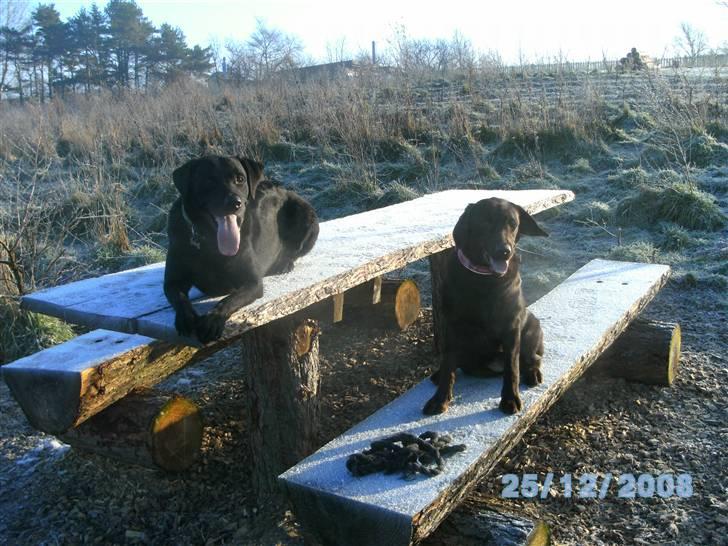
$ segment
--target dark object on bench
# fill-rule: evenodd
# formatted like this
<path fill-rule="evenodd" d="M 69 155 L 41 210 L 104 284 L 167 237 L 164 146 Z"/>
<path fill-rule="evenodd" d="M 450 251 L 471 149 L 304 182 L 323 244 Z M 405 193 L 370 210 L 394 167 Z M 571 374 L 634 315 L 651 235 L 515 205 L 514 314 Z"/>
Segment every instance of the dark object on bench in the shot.
<path fill-rule="evenodd" d="M 359 477 L 378 472 L 389 474 L 401 472 L 404 479 L 414 479 L 418 472 L 427 476 L 439 475 L 444 466 L 444 458 L 451 456 L 466 449 L 465 444 L 449 445 L 452 439 L 449 435 L 428 431 L 417 436 L 409 433 L 400 433 L 393 436 L 372 442 L 371 448 L 352 455 L 348 458 L 346 465 L 348 470 L 355 476 Z"/>

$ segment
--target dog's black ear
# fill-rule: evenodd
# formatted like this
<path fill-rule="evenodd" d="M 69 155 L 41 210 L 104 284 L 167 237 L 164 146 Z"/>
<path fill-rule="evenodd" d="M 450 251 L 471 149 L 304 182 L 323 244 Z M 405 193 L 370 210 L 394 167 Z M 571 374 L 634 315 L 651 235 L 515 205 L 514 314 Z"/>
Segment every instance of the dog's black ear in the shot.
<path fill-rule="evenodd" d="M 195 159 L 188 161 L 184 164 L 173 171 L 173 181 L 178 190 L 183 197 L 185 196 L 188 190 L 194 169 L 199 160 Z"/>
<path fill-rule="evenodd" d="M 458 220 L 453 230 L 453 238 L 456 246 L 461 247 L 465 245 L 468 236 L 470 220 L 470 216 L 472 213 L 473 204 L 469 204 Z"/>
<path fill-rule="evenodd" d="M 518 233 L 519 235 L 541 236 L 548 237 L 548 233 L 543 230 L 536 222 L 527 211 L 518 205 L 514 205 L 517 209 L 519 213 L 519 229 Z"/>
<path fill-rule="evenodd" d="M 255 198 L 256 189 L 259 183 L 263 178 L 263 173 L 264 165 L 252 159 L 238 156 L 237 158 L 240 162 L 246 172 L 249 186 L 250 198 Z"/>

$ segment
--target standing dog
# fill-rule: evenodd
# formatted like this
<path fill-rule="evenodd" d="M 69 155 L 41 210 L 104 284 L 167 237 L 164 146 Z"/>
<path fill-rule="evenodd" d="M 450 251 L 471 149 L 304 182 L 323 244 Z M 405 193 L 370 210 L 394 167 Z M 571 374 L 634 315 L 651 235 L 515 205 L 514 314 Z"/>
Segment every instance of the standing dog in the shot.
<path fill-rule="evenodd" d="M 220 337 L 226 321 L 233 312 L 263 295 L 262 277 L 290 271 L 296 259 L 310 251 L 317 239 L 319 228 L 317 216 L 311 205 L 295 193 L 263 179 L 263 166 L 254 160 L 240 157 L 209 156 L 189 161 L 173 172 L 173 182 L 181 194 L 171 208 L 168 225 L 169 244 L 164 281 L 164 293 L 175 311 L 175 328 L 181 336 L 195 335 L 204 344 Z M 188 293 L 193 285 L 209 296 L 227 295 L 207 314 L 199 316 L 191 304 Z"/>
<path fill-rule="evenodd" d="M 542 383 L 540 364 L 543 351 L 543 336 L 538 319 L 526 309 L 521 287 L 518 256 L 514 253 L 516 244 L 521 235 L 548 236 L 523 208 L 499 198 L 490 198 L 468 205 L 455 226 L 453 236 L 456 246 L 447 261 L 441 294 L 441 305 L 443 321 L 440 344 L 440 368 L 431 378 L 438 386 L 436 393 L 425 405 L 423 412 L 430 415 L 445 412 L 452 399 L 456 368 L 461 367 L 466 374 L 478 376 L 491 376 L 503 372 L 503 381 L 500 408 L 504 413 L 513 414 L 520 410 L 522 406 L 518 388 L 521 374 L 529 387 Z"/>

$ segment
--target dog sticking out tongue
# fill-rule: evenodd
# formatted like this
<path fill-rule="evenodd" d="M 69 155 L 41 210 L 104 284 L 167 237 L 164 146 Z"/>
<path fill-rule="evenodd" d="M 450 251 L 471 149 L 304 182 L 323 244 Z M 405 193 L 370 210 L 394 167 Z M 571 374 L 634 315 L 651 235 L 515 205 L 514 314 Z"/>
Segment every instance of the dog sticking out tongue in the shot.
<path fill-rule="evenodd" d="M 233 256 L 237 254 L 240 243 L 240 228 L 238 227 L 236 214 L 221 216 L 214 216 L 217 223 L 217 242 L 220 253 L 226 256 Z"/>
<path fill-rule="evenodd" d="M 509 263 L 508 260 L 496 260 L 489 256 L 489 266 L 492 271 L 498 276 L 503 276 L 507 272 Z"/>

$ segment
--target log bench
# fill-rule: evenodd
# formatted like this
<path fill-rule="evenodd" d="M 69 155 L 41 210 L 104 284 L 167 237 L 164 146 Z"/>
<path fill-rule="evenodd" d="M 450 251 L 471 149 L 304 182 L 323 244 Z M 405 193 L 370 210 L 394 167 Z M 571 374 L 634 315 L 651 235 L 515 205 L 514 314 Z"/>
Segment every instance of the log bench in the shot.
<path fill-rule="evenodd" d="M 288 470 L 279 477 L 293 504 L 295 514 L 306 530 L 325 544 L 406 545 L 419 541 L 429 535 L 472 489 L 520 439 L 524 432 L 619 336 L 666 282 L 670 271 L 668 266 L 598 260 L 594 260 L 577 271 L 552 291 L 529 307 L 540 320 L 543 328 L 545 349 L 542 366 L 545 381 L 537 387 L 520 389 L 524 407 L 518 415 L 505 415 L 498 408 L 502 378 L 484 379 L 459 375 L 455 385 L 453 402 L 446 413 L 435 416 L 424 416 L 421 409 L 437 388 L 427 379 Z M 347 471 L 346 460 L 351 454 L 367 449 L 372 441 L 404 431 L 419 435 L 427 430 L 450 434 L 455 444 L 466 443 L 466 450 L 448 459 L 443 472 L 437 476 L 406 481 L 395 475 L 376 474 L 356 479 Z"/>
<path fill-rule="evenodd" d="M 560 190 L 489 191 L 481 190 L 448 190 L 399 204 L 321 223 L 319 238 L 312 252 L 298 261 L 292 273 L 264 278 L 264 296 L 232 315 L 220 340 L 203 347 L 194 339 L 179 337 L 174 328 L 174 315 L 162 291 L 163 263 L 70 283 L 23 296 L 22 307 L 96 329 L 71 341 L 1 367 L 4 379 L 34 428 L 54 434 L 65 434 L 140 387 L 152 386 L 183 366 L 204 357 L 235 341 L 241 344 L 248 391 L 250 446 L 256 466 L 254 473 L 259 491 L 276 489 L 276 475 L 318 447 L 312 444 L 318 405 L 318 326 L 310 319 L 320 314 L 321 305 L 329 305 L 338 320 L 350 290 L 353 300 L 361 301 L 361 286 L 369 282 L 362 299 L 376 301 L 383 288 L 378 280 L 385 274 L 420 259 L 430 257 L 453 247 L 451 229 L 467 204 L 489 197 L 502 197 L 520 205 L 532 214 L 573 199 L 573 192 Z M 199 314 L 208 311 L 218 300 L 193 291 L 191 297 Z"/>

